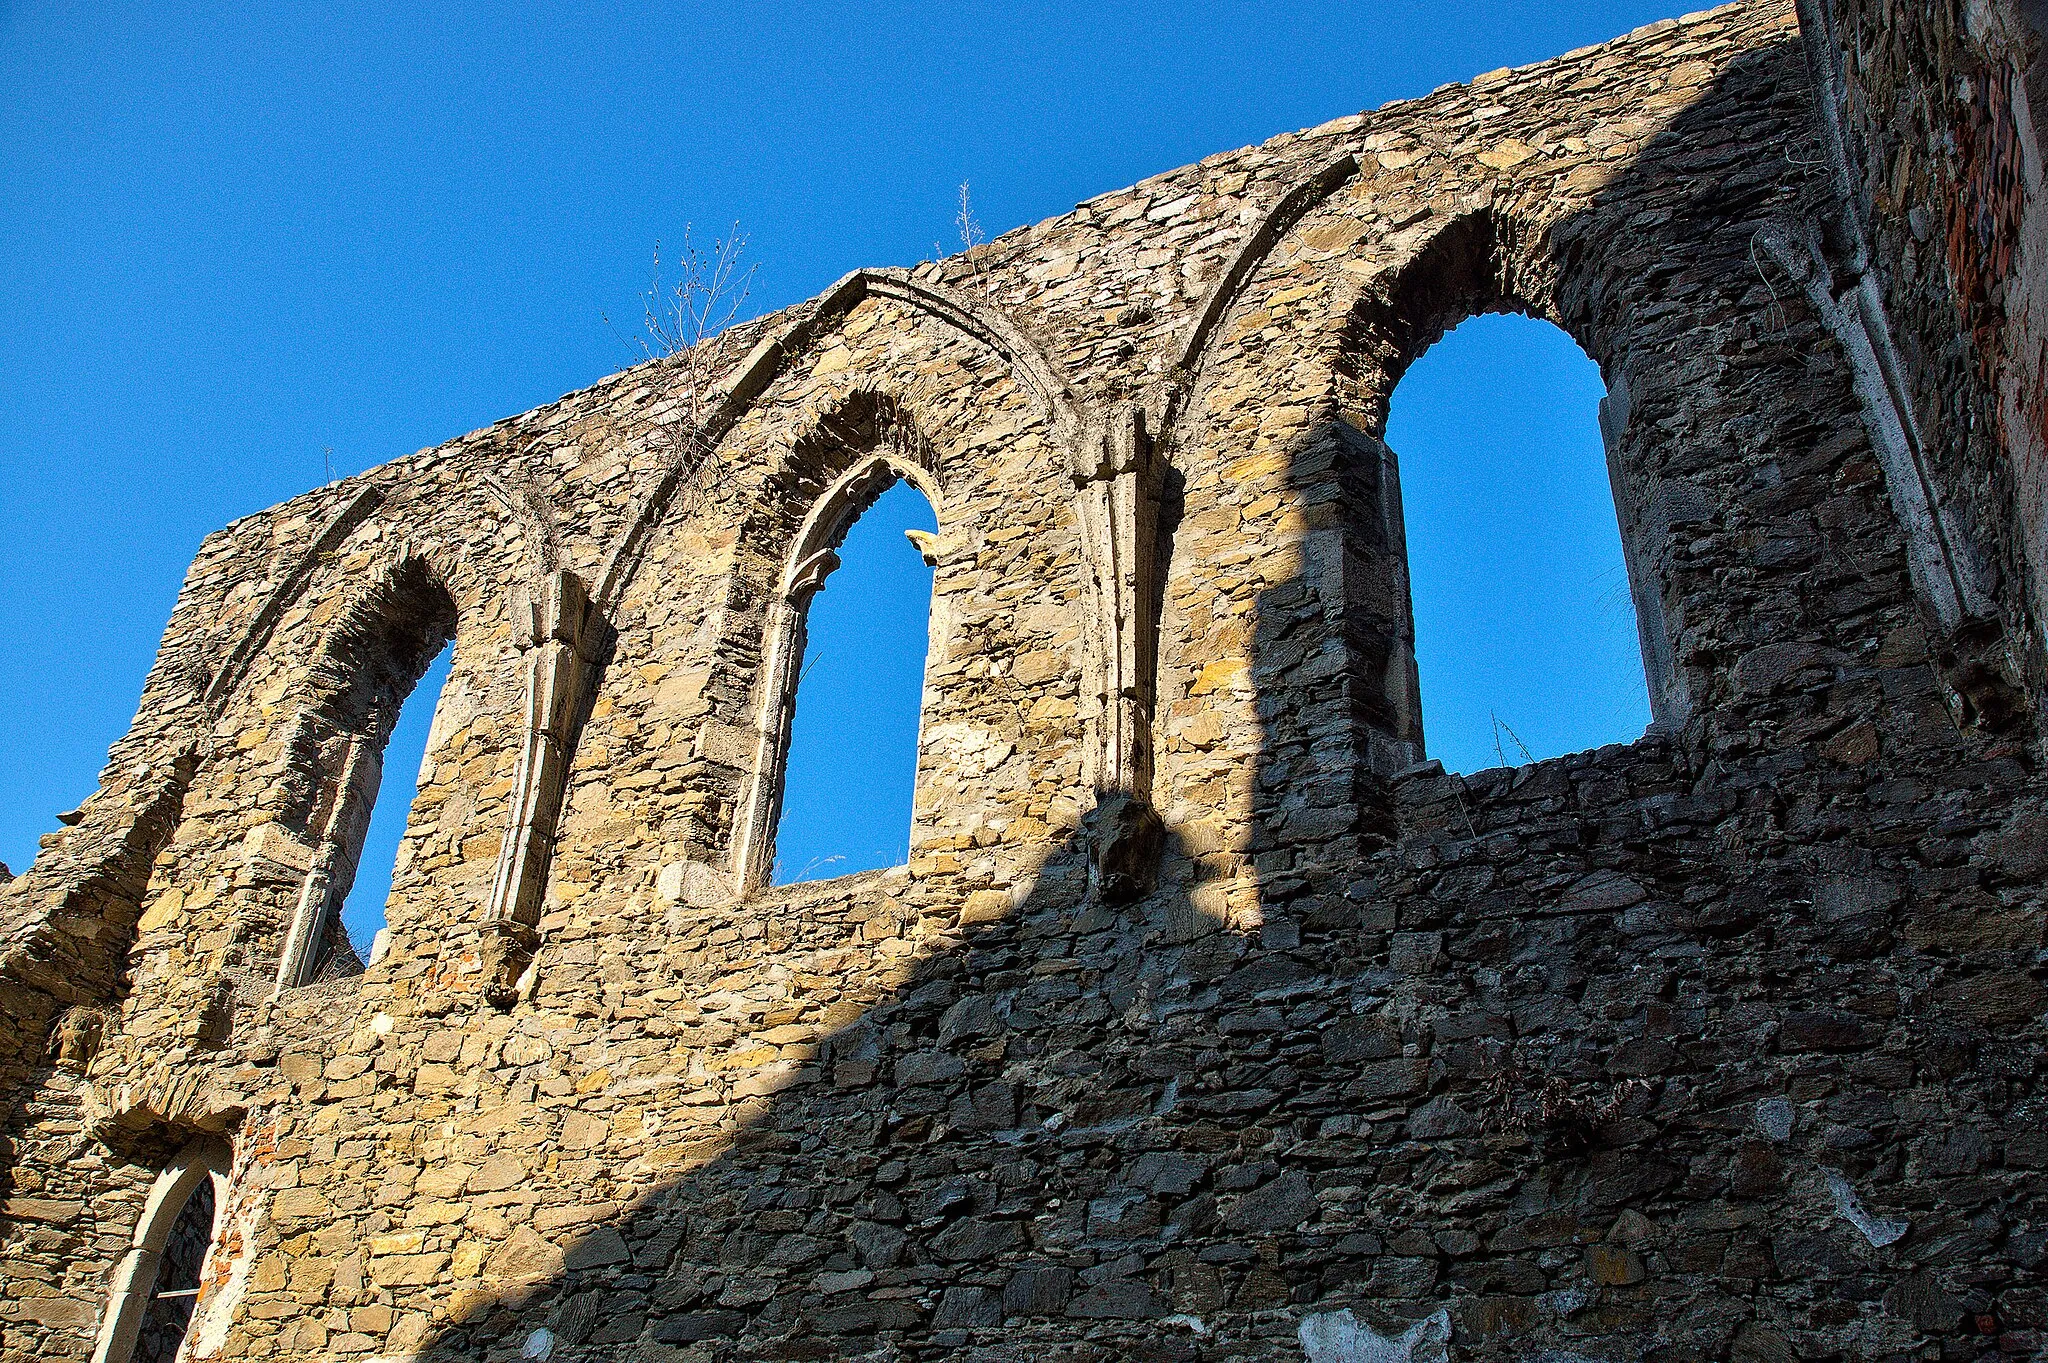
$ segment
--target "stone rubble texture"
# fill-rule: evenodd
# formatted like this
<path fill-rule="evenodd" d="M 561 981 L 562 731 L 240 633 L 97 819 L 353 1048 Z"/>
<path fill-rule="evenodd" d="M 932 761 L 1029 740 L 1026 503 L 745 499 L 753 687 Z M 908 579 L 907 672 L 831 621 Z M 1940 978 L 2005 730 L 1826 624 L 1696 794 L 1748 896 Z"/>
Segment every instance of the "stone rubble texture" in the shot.
<path fill-rule="evenodd" d="M 151 1185 L 193 1141 L 228 1143 L 227 1196 L 186 1356 L 252 1359 L 1300 1360 L 1307 1356 L 1704 1360 L 2028 1358 L 2048 1339 L 2048 1096 L 2042 1089 L 2048 803 L 2040 780 L 2047 336 L 2039 14 L 1997 0 L 1750 0 L 1174 170 L 933 265 L 854 274 L 816 301 L 744 326 L 719 393 L 685 403 L 664 361 L 232 524 L 202 546 L 101 788 L 0 892 L 0 1360 L 89 1359 Z M 1602 365 L 1609 458 L 1659 721 L 1639 742 L 1461 778 L 1423 760 L 1388 398 L 1405 365 L 1464 316 L 1508 308 L 1557 322 Z M 762 889 L 803 599 L 846 521 L 898 476 L 930 494 L 940 523 L 909 865 L 788 889 Z M 393 881 L 388 935 L 366 967 L 301 907 L 346 882 L 395 708 L 451 634 L 456 651 Z M 678 412 L 704 410 L 709 456 L 675 434 Z"/>

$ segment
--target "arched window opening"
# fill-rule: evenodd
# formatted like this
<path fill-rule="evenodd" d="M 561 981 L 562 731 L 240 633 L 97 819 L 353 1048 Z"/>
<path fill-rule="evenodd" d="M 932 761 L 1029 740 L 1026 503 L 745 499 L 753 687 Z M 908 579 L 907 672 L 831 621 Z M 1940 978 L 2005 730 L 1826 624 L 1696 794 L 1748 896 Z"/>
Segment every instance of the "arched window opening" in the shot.
<path fill-rule="evenodd" d="M 371 812 L 339 916 L 341 930 L 332 949 L 337 956 L 345 949 L 366 963 L 375 953 L 376 938 L 386 928 L 386 909 L 401 844 L 418 791 L 433 723 L 452 665 L 453 641 L 442 648 L 403 705 L 383 752 L 380 780 L 372 798 Z"/>
<path fill-rule="evenodd" d="M 769 881 L 779 885 L 838 876 L 907 862 L 934 572 L 905 532 L 937 530 L 933 506 L 909 483 L 899 481 L 882 493 L 847 531 L 826 585 L 795 605 L 792 702 Z"/>
<path fill-rule="evenodd" d="M 193 1190 L 172 1225 L 157 1264 L 156 1279 L 150 1291 L 133 1357 L 136 1363 L 172 1363 L 189 1328 L 206 1260 L 213 1240 L 217 1209 L 213 1180 L 203 1178 Z"/>
<path fill-rule="evenodd" d="M 1428 753 L 1454 772 L 1515 764 L 1638 738 L 1652 718 L 1637 616 L 1599 424 L 1604 387 L 1597 367 L 1565 332 L 1548 322 L 1510 314 L 1474 317 L 1455 328 L 1409 367 L 1392 394 L 1385 443 L 1398 454 L 1420 693 Z"/>
<path fill-rule="evenodd" d="M 92 1363 L 174 1363 L 191 1328 L 208 1259 L 216 1242 L 229 1152 L 219 1142 L 201 1142 L 189 1147 L 159 1176 L 140 1216 L 130 1248 L 117 1267 L 113 1292 Z"/>
<path fill-rule="evenodd" d="M 280 990 L 359 973 L 374 952 L 396 852 L 417 786 L 416 777 L 444 680 L 457 617 L 451 597 L 420 561 L 411 559 L 346 608 L 314 665 L 310 703 L 292 740 L 288 803 L 305 866 L 280 944 L 276 987 Z M 388 762 L 401 774 L 388 787 L 383 777 Z M 371 840 L 375 814 L 382 816 L 376 843 Z M 394 750 L 394 737 L 403 726 L 406 736 Z"/>

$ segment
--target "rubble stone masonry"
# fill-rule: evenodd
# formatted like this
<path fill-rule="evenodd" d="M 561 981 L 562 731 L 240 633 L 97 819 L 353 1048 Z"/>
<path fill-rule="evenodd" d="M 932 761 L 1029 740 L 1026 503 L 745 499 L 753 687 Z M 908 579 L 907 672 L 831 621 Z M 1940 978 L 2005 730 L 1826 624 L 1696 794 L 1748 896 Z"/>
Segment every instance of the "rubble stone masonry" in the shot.
<path fill-rule="evenodd" d="M 1749 0 L 1171 171 L 939 263 L 854 273 L 816 300 L 744 326 L 713 392 L 680 391 L 692 365 L 664 360 L 230 525 L 203 544 L 103 784 L 0 894 L 0 1358 L 785 1360 L 1832 1360 L 2033 1357 L 2048 1339 L 2042 695 L 2044 312 L 2037 43 L 2025 6 L 1928 0 Z M 1408 363 L 1464 317 L 1507 309 L 1556 322 L 1601 365 L 1604 434 L 1657 720 L 1638 742 L 1461 778 L 1425 760 L 1388 396 Z M 898 478 L 934 502 L 934 592 L 909 864 L 810 885 L 766 888 L 805 608 L 849 522 Z M 379 945 L 359 962 L 327 912 L 349 881 L 396 709 L 447 639 L 455 644 Z M 189 1259 L 200 1288 L 182 1344 L 162 1290 Z"/>

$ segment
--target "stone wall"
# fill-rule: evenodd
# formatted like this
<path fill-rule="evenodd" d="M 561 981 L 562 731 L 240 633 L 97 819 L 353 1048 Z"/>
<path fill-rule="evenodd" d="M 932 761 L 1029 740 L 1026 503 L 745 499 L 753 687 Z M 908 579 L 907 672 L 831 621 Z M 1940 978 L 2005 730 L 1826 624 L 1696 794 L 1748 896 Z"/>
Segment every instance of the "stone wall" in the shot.
<path fill-rule="evenodd" d="M 1856 210 L 1790 5 L 1766 0 L 1656 25 L 1613 43 L 1204 160 L 916 271 L 866 271 L 733 337 L 714 392 L 677 391 L 692 367 L 663 361 L 229 526 L 204 545 L 103 787 L 0 895 L 4 1210 L 0 1359 L 90 1357 L 158 1176 L 197 1141 L 230 1143 L 220 1227 L 187 1350 L 196 1358 L 1744 1359 L 2027 1356 L 2048 1327 L 2042 878 L 2048 835 L 2023 643 L 2031 637 L 2011 488 L 1928 486 L 1968 441 L 1921 403 L 1915 445 L 1870 379 L 1889 331 L 1852 326 L 1834 255 Z M 1460 778 L 1425 760 L 1388 396 L 1408 363 L 1465 316 L 1505 309 L 1555 321 L 1602 365 L 1607 446 L 1658 721 L 1637 743 Z M 909 865 L 815 885 L 764 889 L 802 611 L 849 520 L 899 476 L 933 500 L 935 593 Z M 393 882 L 387 940 L 358 974 L 316 910 L 347 876 L 394 707 L 449 636 L 456 650 Z"/>
<path fill-rule="evenodd" d="M 2003 682 L 2030 686 L 2038 702 L 2044 680 L 2042 620 L 2048 617 L 2048 322 L 2048 196 L 2042 188 L 2048 134 L 2048 16 L 2036 2 L 2001 0 L 1805 0 L 1804 35 L 1824 99 L 1828 151 L 1842 182 L 1844 214 L 1826 227 L 1828 261 L 1837 287 L 1869 279 L 1868 311 L 1890 341 L 1893 397 L 1924 451 L 1918 461 L 1933 498 L 1949 504 L 1956 552 L 1976 561 L 1984 598 L 1945 650 L 1966 659 L 1962 672 L 1996 672 Z"/>

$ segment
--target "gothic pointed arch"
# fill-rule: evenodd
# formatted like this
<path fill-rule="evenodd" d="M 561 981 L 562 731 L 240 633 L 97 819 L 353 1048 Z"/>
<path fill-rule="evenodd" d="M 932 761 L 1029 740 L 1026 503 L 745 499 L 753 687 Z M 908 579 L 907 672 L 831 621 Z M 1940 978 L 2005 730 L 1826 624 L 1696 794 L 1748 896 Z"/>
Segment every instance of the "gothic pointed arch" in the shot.
<path fill-rule="evenodd" d="M 1171 371 L 1173 385 L 1161 431 L 1169 438 L 1182 412 L 1185 398 L 1192 391 L 1218 327 L 1245 290 L 1254 273 L 1282 240 L 1305 217 L 1361 169 L 1356 154 L 1345 152 L 1281 195 L 1267 210 L 1211 288 L 1178 349 Z"/>
<path fill-rule="evenodd" d="M 774 832 L 779 815 L 810 602 L 838 563 L 837 551 L 854 522 L 894 483 L 907 480 L 923 494 L 938 518 L 937 541 L 951 529 L 938 452 L 896 400 L 870 391 L 858 391 L 820 419 L 812 431 L 793 446 L 770 486 L 776 489 L 749 528 L 749 538 L 758 537 L 767 552 L 783 546 L 760 649 L 760 678 L 752 698 L 754 751 L 732 838 L 728 865 L 736 887 L 764 885 L 772 868 Z M 721 652 L 744 654 L 747 641 L 734 637 Z M 786 519 L 793 510 L 801 516 L 792 529 Z"/>
<path fill-rule="evenodd" d="M 445 570 L 425 552 L 400 543 L 338 609 L 310 658 L 289 736 L 275 807 L 278 830 L 302 854 L 303 872 L 289 909 L 276 903 L 271 910 L 281 929 L 276 941 L 276 989 L 302 985 L 334 969 L 349 973 L 353 951 L 340 924 L 339 907 L 355 877 L 364 839 L 383 775 L 383 754 L 402 707 L 433 660 L 456 635 L 459 610 Z"/>
<path fill-rule="evenodd" d="M 1504 313 L 1523 315 L 1558 327 L 1598 364 L 1610 387 L 1600 406 L 1600 424 L 1645 673 L 1655 715 L 1671 726 L 1682 722 L 1691 707 L 1684 676 L 1676 666 L 1666 611 L 1661 547 L 1643 527 L 1647 492 L 1642 474 L 1622 454 L 1621 438 L 1630 417 L 1628 392 L 1609 327 L 1560 301 L 1560 283 L 1573 264 L 1559 259 L 1544 225 L 1486 201 L 1447 216 L 1413 251 L 1361 289 L 1344 322 L 1339 401 L 1347 438 L 1361 450 L 1366 505 L 1361 521 L 1378 529 L 1361 553 L 1386 559 L 1391 592 L 1378 623 L 1354 633 L 1374 660 L 1361 693 L 1372 697 L 1390 731 L 1421 752 L 1422 728 L 1397 457 L 1384 443 L 1391 396 L 1410 366 L 1448 332 L 1472 317 Z"/>
<path fill-rule="evenodd" d="M 899 269 L 870 269 L 851 272 L 822 295 L 810 311 L 758 343 L 720 385 L 721 395 L 693 446 L 702 452 L 694 464 L 671 460 L 637 502 L 627 525 L 612 542 L 592 595 L 600 608 L 609 612 L 623 596 L 643 560 L 652 535 L 676 503 L 685 485 L 705 479 L 715 461 L 719 444 L 776 379 L 796 359 L 815 349 L 859 303 L 871 296 L 893 300 L 960 332 L 1001 357 L 1048 426 L 1056 432 L 1076 432 L 1086 424 L 1085 415 L 1057 359 L 994 308 L 974 301 L 945 286 Z"/>
<path fill-rule="evenodd" d="M 213 1249 L 228 1188 L 232 1154 L 224 1141 L 206 1138 L 189 1143 L 161 1172 L 149 1192 L 125 1253 L 116 1265 L 110 1298 L 104 1309 L 91 1363 L 170 1363 L 179 1356 L 204 1288 L 205 1264 Z"/>

